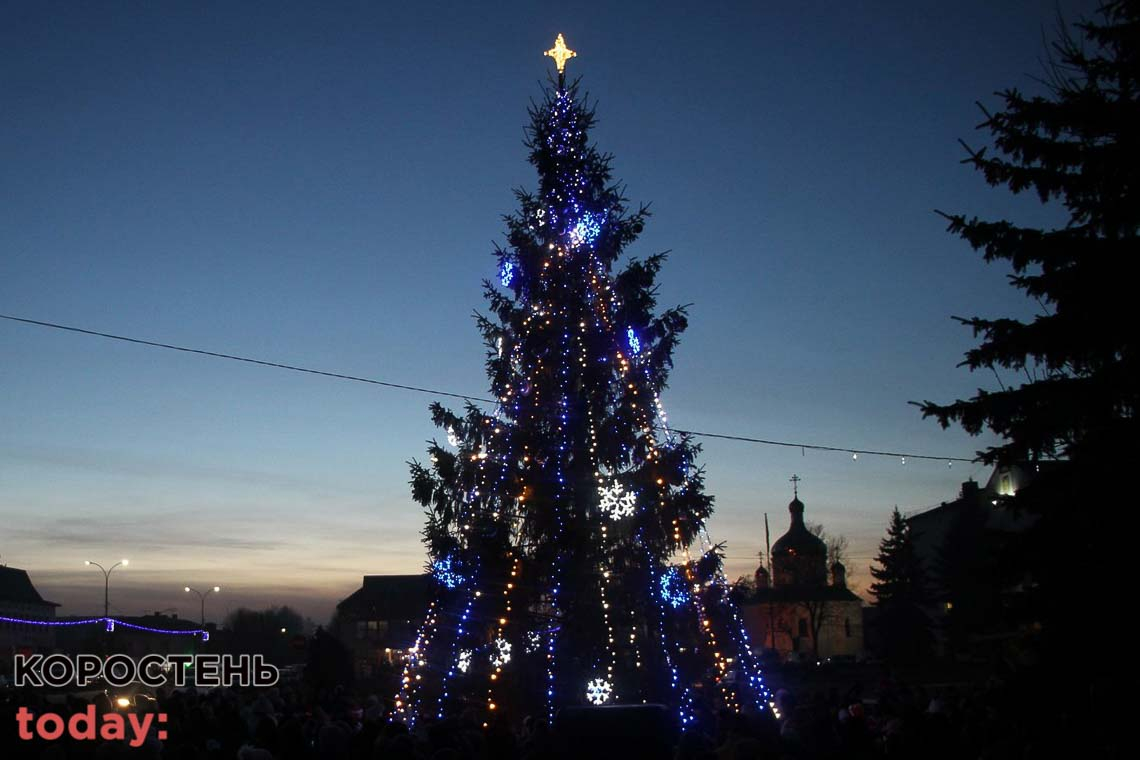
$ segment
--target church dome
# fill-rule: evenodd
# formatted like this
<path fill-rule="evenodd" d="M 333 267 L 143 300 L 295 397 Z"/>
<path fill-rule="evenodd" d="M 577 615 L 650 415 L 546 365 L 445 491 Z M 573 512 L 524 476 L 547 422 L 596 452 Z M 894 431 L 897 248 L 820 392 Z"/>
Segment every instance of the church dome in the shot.
<path fill-rule="evenodd" d="M 816 555 L 826 557 L 827 551 L 826 545 L 822 540 L 807 529 L 803 519 L 804 504 L 796 497 L 789 505 L 792 520 L 788 531 L 776 541 L 771 550 L 773 555 L 790 552 L 799 555 Z"/>
<path fill-rule="evenodd" d="M 825 542 L 808 530 L 804 521 L 804 505 L 798 498 L 798 493 L 789 505 L 791 523 L 788 531 L 775 542 L 771 549 L 771 554 L 774 572 L 773 582 L 776 587 L 803 586 L 825 586 L 827 582 L 827 548 Z"/>

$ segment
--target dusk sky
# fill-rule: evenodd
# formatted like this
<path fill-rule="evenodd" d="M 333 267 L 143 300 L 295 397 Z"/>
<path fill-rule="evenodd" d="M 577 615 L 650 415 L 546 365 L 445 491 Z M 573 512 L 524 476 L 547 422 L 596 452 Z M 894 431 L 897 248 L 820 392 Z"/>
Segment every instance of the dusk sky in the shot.
<path fill-rule="evenodd" d="M 596 144 L 609 153 L 632 202 L 651 202 L 654 215 L 631 255 L 673 251 L 660 279 L 660 304 L 693 304 L 664 405 L 679 428 L 836 446 L 967 457 L 991 442 L 924 420 L 909 400 L 950 401 L 997 382 L 956 367 L 974 340 L 950 315 L 1029 315 L 1036 309 L 1006 284 L 1007 273 L 949 234 L 935 209 L 1050 224 L 1056 211 L 983 184 L 956 140 L 984 146 L 976 100 L 998 108 L 994 91 L 1013 85 L 1033 93 L 1059 10 L 1069 20 L 1092 10 L 1091 1 L 731 3 L 5 3 L 0 11 L 0 313 L 475 396 L 487 396 L 483 346 L 472 321 L 516 187 L 535 186 L 522 141 L 528 106 L 553 66 L 542 54 L 560 31 L 579 56 L 567 65 L 597 103 Z M 101 611 L 103 577 L 82 562 L 132 560 L 113 576 L 111 610 L 125 615 L 170 608 L 197 617 L 183 585 L 223 586 L 210 617 L 241 605 L 293 604 L 322 623 L 365 574 L 421 571 L 423 510 L 409 498 L 407 465 L 434 435 L 425 395 L 122 343 L 0 320 L 0 562 L 25 569 L 63 616 Z M 726 544 L 730 577 L 754 570 L 768 512 L 774 541 L 787 527 L 792 473 L 798 473 L 807 519 L 851 540 L 851 580 L 861 588 L 893 505 L 908 511 L 954 498 L 963 479 L 989 477 L 981 466 L 805 451 L 709 439 L 702 458 L 717 506 L 708 531 Z"/>

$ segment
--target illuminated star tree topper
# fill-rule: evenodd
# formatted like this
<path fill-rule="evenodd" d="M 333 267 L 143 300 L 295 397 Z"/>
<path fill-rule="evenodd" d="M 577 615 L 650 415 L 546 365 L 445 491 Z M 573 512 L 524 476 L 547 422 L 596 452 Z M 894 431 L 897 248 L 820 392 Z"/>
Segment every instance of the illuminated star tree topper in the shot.
<path fill-rule="evenodd" d="M 560 78 L 564 75 L 565 64 L 570 58 L 577 57 L 577 52 L 568 48 L 566 45 L 562 33 L 558 34 L 553 48 L 544 52 L 544 56 L 554 58 Z"/>

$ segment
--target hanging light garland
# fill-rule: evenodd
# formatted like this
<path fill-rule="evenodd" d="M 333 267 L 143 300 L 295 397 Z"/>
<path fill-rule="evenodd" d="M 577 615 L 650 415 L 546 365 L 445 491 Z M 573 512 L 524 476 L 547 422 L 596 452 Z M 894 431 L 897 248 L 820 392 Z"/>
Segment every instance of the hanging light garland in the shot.
<path fill-rule="evenodd" d="M 200 636 L 204 642 L 209 640 L 209 632 L 203 629 L 168 629 L 146 626 L 132 623 L 111 617 L 104 617 L 85 619 L 72 621 L 68 620 L 54 620 L 28 619 L 4 616 L 0 616 L 0 622 L 6 623 L 44 627 L 67 627 L 97 624 L 102 623 L 108 632 L 114 631 L 117 626 L 133 630 L 165 635 L 179 635 Z"/>

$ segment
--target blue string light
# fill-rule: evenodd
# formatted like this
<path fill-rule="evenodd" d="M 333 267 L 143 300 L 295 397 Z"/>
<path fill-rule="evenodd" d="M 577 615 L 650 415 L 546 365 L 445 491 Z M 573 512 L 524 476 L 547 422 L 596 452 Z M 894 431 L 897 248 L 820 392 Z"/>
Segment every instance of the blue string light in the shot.
<path fill-rule="evenodd" d="M 26 619 L 4 616 L 0 616 L 0 622 L 24 625 L 31 625 L 43 627 L 58 627 L 86 625 L 104 623 L 106 631 L 111 632 L 118 626 L 151 633 L 170 635 L 190 635 L 201 636 L 203 641 L 208 641 L 209 637 L 208 632 L 202 629 L 162 629 L 134 624 L 110 617 L 103 617 L 71 621 Z"/>

